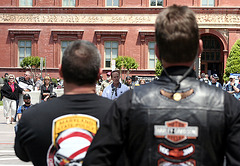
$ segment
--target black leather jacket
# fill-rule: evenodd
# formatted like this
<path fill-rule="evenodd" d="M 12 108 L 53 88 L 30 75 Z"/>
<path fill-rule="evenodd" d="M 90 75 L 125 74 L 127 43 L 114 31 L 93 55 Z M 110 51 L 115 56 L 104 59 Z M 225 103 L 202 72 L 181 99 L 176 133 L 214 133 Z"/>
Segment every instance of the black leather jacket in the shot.
<path fill-rule="evenodd" d="M 169 78 L 163 75 L 159 80 L 142 87 L 137 88 L 122 95 L 113 105 L 90 147 L 84 162 L 84 166 L 105 166 L 112 165 L 120 154 L 122 149 L 124 149 L 130 166 L 167 166 L 171 165 L 192 166 L 216 166 L 223 165 L 224 155 L 226 155 L 228 165 L 240 165 L 240 102 L 230 95 L 218 88 L 210 86 L 197 80 L 193 75 L 188 76 L 181 84 L 179 92 L 186 91 L 190 89 L 194 90 L 193 94 L 179 101 L 175 101 L 160 94 L 161 89 L 171 92 L 175 85 Z M 174 76 L 174 79 L 178 79 L 182 76 Z"/>

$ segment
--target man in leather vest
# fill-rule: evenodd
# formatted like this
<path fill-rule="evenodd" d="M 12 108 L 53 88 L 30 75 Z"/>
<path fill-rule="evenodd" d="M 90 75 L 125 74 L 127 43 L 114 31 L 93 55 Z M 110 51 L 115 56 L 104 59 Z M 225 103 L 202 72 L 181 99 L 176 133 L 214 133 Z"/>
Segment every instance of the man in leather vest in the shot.
<path fill-rule="evenodd" d="M 125 93 L 113 104 L 91 145 L 83 164 L 85 166 L 108 166 L 112 165 L 124 150 L 130 166 L 197 166 L 218 166 L 223 165 L 224 160 L 224 156 L 226 156 L 227 165 L 240 165 L 240 103 L 232 96 L 219 88 L 211 86 L 197 80 L 196 74 L 192 68 L 195 58 L 201 54 L 203 47 L 199 35 L 197 22 L 193 12 L 187 6 L 177 6 L 175 5 L 163 10 L 157 17 L 155 29 L 156 43 L 156 54 L 158 58 L 162 63 L 164 71 L 158 80 L 153 81 L 145 86 L 136 88 Z"/>

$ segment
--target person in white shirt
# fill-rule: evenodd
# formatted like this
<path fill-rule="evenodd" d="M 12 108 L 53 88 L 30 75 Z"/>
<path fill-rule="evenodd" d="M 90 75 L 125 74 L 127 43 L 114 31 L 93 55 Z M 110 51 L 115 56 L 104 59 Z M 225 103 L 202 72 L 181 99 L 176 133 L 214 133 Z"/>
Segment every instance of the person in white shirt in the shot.
<path fill-rule="evenodd" d="M 24 89 L 25 92 L 29 92 L 33 90 L 33 83 L 31 79 L 31 73 L 30 71 L 26 71 L 24 75 L 24 77 L 20 77 L 16 78 L 17 81 L 19 86 L 23 89 Z"/>
<path fill-rule="evenodd" d="M 121 95 L 128 90 L 130 89 L 125 85 L 121 83 L 120 83 L 119 79 L 121 77 L 119 77 L 120 75 L 118 70 L 115 70 L 111 72 L 111 77 L 113 81 L 113 83 L 106 87 L 103 92 L 102 95 L 102 96 L 112 100 L 115 100 Z"/>

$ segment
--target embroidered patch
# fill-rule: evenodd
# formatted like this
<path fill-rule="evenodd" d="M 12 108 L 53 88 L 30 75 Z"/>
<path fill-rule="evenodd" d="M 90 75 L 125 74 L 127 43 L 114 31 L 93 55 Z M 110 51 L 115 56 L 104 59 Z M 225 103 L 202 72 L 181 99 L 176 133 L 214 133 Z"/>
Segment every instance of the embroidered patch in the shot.
<path fill-rule="evenodd" d="M 160 159 L 158 162 L 158 166 L 196 166 L 196 161 L 192 159 L 188 160 L 183 162 L 177 163 L 170 162 L 163 159 Z"/>
<path fill-rule="evenodd" d="M 54 119 L 52 126 L 52 144 L 49 148 L 47 156 L 47 160 L 48 166 L 61 165 L 82 165 L 83 160 L 90 145 L 99 127 L 99 120 L 89 115 L 79 114 L 71 114 L 65 115 Z"/>
<path fill-rule="evenodd" d="M 154 135 L 159 138 L 165 138 L 171 142 L 176 143 L 182 142 L 187 139 L 196 139 L 198 136 L 198 127 L 196 126 L 188 126 L 188 122 L 186 122 L 176 119 L 173 120 L 165 122 L 165 125 L 154 125 Z"/>
<path fill-rule="evenodd" d="M 195 146 L 192 144 L 190 144 L 186 146 L 178 148 L 172 147 L 170 147 L 161 143 L 160 145 L 159 143 L 158 149 L 159 153 L 164 156 L 169 158 L 176 159 L 183 159 L 188 157 L 192 155 L 195 151 Z"/>

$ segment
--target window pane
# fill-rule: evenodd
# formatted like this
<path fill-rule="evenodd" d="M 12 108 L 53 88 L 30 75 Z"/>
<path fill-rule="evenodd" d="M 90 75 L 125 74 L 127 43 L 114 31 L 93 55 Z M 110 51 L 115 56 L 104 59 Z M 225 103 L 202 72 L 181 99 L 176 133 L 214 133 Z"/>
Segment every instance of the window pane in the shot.
<path fill-rule="evenodd" d="M 71 0 L 70 2 L 71 2 L 70 6 L 75 6 L 75 0 Z"/>
<path fill-rule="evenodd" d="M 211 40 L 211 48 L 215 48 L 215 40 L 213 40 L 215 39 Z"/>
<path fill-rule="evenodd" d="M 32 0 L 20 0 L 19 2 L 19 6 L 32 6 Z"/>
<path fill-rule="evenodd" d="M 106 61 L 105 63 L 105 67 L 111 67 L 111 65 L 110 61 Z"/>
<path fill-rule="evenodd" d="M 157 6 L 163 6 L 163 0 L 158 0 L 157 2 Z"/>
<path fill-rule="evenodd" d="M 18 42 L 19 46 L 20 47 L 24 47 L 25 45 L 25 41 L 20 41 Z"/>
<path fill-rule="evenodd" d="M 112 48 L 118 48 L 118 43 L 116 42 L 112 42 Z"/>
<path fill-rule="evenodd" d="M 151 0 L 150 2 L 150 6 L 156 6 L 156 0 Z"/>
<path fill-rule="evenodd" d="M 31 56 L 31 48 L 26 48 L 26 56 Z"/>
<path fill-rule="evenodd" d="M 214 52 L 211 52 L 210 60 L 214 60 Z"/>
<path fill-rule="evenodd" d="M 154 50 L 149 50 L 149 58 L 151 59 L 155 59 L 155 54 Z"/>
<path fill-rule="evenodd" d="M 19 60 L 19 65 L 21 63 L 24 58 L 22 57 L 20 57 Z"/>
<path fill-rule="evenodd" d="M 105 47 L 106 48 L 111 48 L 111 42 L 106 42 L 104 43 Z"/>
<path fill-rule="evenodd" d="M 112 6 L 112 0 L 107 0 L 107 6 Z"/>
<path fill-rule="evenodd" d="M 27 6 L 25 4 L 25 0 L 20 0 L 19 2 L 19 6 Z"/>
<path fill-rule="evenodd" d="M 62 6 L 67 6 L 68 3 L 66 2 L 69 0 L 63 0 L 62 2 Z"/>
<path fill-rule="evenodd" d="M 207 60 L 211 59 L 209 57 L 209 52 L 206 52 L 206 60 Z"/>
<path fill-rule="evenodd" d="M 24 57 L 25 55 L 25 49 L 21 47 L 20 49 L 19 47 L 19 57 Z"/>
<path fill-rule="evenodd" d="M 26 41 L 26 45 L 27 47 L 31 47 L 31 41 Z"/>
<path fill-rule="evenodd" d="M 214 0 L 209 0 L 209 6 L 214 6 Z"/>
<path fill-rule="evenodd" d="M 203 52 L 201 56 L 201 60 L 205 60 L 205 52 Z"/>
<path fill-rule="evenodd" d="M 112 52 L 112 59 L 117 58 L 118 54 L 118 50 L 117 49 L 113 49 Z"/>
<path fill-rule="evenodd" d="M 119 1 L 120 0 L 113 0 L 113 6 L 120 6 L 118 5 Z"/>
<path fill-rule="evenodd" d="M 155 68 L 155 60 L 149 60 L 149 68 Z"/>
<path fill-rule="evenodd" d="M 207 6 L 207 0 L 202 0 L 202 6 Z"/>
<path fill-rule="evenodd" d="M 107 49 L 106 48 L 105 53 L 106 58 L 109 58 L 110 60 L 111 56 L 111 49 Z"/>
<path fill-rule="evenodd" d="M 149 48 L 154 49 L 155 45 L 155 42 L 149 42 Z"/>
<path fill-rule="evenodd" d="M 67 47 L 68 46 L 68 42 L 66 41 L 62 41 L 61 43 L 62 47 Z"/>
<path fill-rule="evenodd" d="M 32 6 L 32 0 L 25 0 L 27 1 L 27 5 L 25 6 Z"/>
<path fill-rule="evenodd" d="M 220 60 L 220 52 L 216 52 L 216 60 Z"/>

